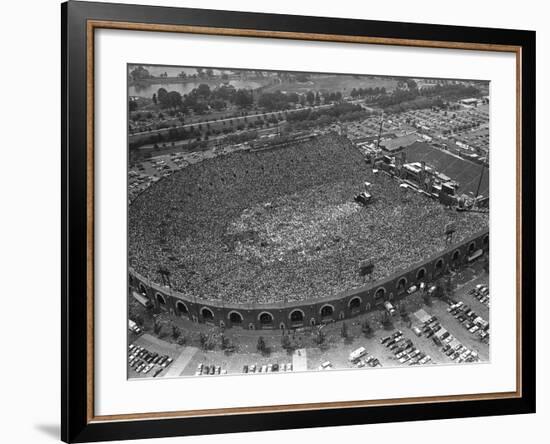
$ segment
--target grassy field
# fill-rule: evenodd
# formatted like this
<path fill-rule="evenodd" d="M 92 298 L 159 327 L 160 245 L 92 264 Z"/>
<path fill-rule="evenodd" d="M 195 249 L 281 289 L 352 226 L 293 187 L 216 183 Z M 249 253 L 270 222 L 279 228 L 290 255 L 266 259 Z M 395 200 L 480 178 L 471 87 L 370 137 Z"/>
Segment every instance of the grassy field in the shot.
<path fill-rule="evenodd" d="M 396 80 L 388 78 L 373 78 L 361 76 L 347 75 L 319 75 L 312 77 L 310 81 L 302 83 L 282 83 L 266 87 L 261 91 L 266 92 L 273 92 L 278 90 L 288 92 L 305 93 L 311 90 L 318 91 L 323 91 L 334 92 L 339 91 L 345 94 L 350 92 L 354 88 L 380 88 L 384 87 L 388 92 L 394 90 L 397 84 Z"/>
<path fill-rule="evenodd" d="M 407 162 L 423 161 L 432 166 L 438 171 L 459 182 L 460 186 L 459 192 L 467 194 L 471 193 L 475 194 L 478 186 L 482 166 L 477 164 L 432 147 L 426 143 L 416 142 L 405 149 L 407 158 Z M 489 171 L 485 169 L 479 192 L 481 195 L 488 196 L 489 190 Z"/>

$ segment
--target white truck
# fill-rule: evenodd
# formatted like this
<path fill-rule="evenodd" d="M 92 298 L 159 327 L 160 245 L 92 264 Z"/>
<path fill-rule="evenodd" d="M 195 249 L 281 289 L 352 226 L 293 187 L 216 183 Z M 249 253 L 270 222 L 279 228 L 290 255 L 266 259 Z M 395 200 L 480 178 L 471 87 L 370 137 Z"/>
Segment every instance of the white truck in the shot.
<path fill-rule="evenodd" d="M 360 347 L 352 352 L 349 356 L 349 361 L 354 362 L 358 360 L 367 354 L 367 349 L 366 351 L 365 347 Z"/>

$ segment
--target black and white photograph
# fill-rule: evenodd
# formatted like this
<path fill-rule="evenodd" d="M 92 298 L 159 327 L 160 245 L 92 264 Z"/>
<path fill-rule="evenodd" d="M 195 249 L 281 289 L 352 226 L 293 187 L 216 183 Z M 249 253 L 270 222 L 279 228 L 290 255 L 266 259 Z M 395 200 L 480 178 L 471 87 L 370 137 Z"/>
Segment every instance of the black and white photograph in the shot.
<path fill-rule="evenodd" d="M 343 370 L 368 371 L 383 367 L 481 364 L 490 361 L 489 194 L 490 83 L 484 80 L 398 77 L 324 73 L 247 70 L 225 68 L 128 64 L 128 378 L 163 378 Z"/>

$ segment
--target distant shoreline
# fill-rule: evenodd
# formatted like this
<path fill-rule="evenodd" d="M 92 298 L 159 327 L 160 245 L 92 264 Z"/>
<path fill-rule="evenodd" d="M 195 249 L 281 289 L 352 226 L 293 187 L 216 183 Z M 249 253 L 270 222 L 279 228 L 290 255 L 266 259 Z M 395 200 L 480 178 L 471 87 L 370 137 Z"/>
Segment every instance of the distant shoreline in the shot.
<path fill-rule="evenodd" d="M 206 78 L 192 77 L 184 77 L 186 78 L 178 77 L 156 77 L 147 79 L 135 80 L 130 80 L 128 84 L 129 87 L 136 86 L 145 86 L 158 84 L 160 85 L 164 84 L 185 83 L 200 83 L 211 84 L 228 82 L 232 80 L 240 80 L 240 76 L 230 76 L 226 79 L 222 79 L 221 77 Z M 255 81 L 266 80 L 261 78 L 256 78 L 252 79 L 246 79 L 251 81 Z"/>

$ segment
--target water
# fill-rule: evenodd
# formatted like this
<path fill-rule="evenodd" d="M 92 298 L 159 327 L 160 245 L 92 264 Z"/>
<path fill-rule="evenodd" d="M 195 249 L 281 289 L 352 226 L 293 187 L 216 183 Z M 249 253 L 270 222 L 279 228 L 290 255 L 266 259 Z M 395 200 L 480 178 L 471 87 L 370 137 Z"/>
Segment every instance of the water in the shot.
<path fill-rule="evenodd" d="M 196 88 L 202 83 L 207 83 L 210 87 L 212 89 L 224 82 L 221 80 L 201 82 L 200 80 L 194 81 L 188 81 L 184 83 L 172 83 L 137 85 L 133 85 L 129 87 L 129 96 L 136 96 L 150 98 L 162 87 L 168 91 L 178 91 L 182 96 L 190 92 L 195 88 Z M 255 89 L 263 86 L 258 82 L 250 80 L 229 80 L 229 83 L 237 89 L 247 88 L 248 89 Z"/>

